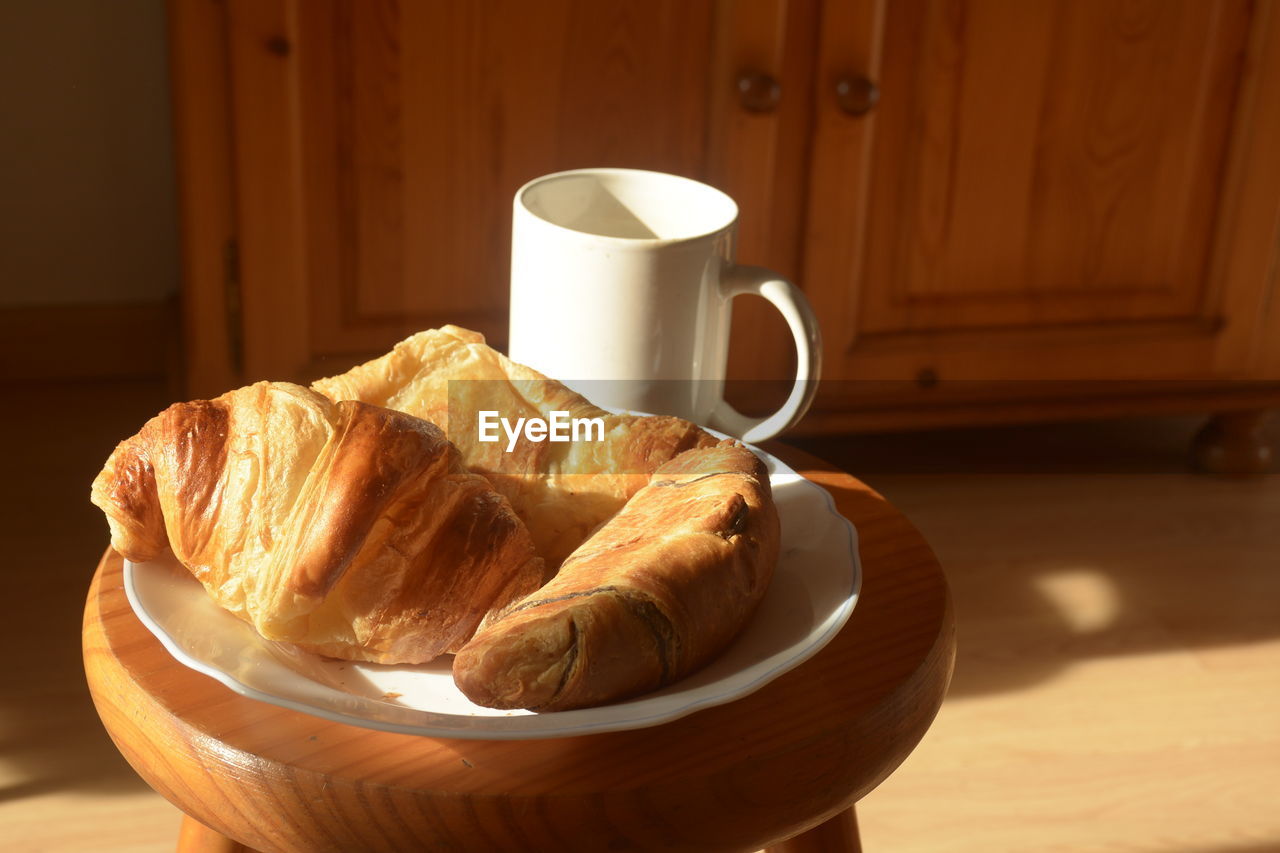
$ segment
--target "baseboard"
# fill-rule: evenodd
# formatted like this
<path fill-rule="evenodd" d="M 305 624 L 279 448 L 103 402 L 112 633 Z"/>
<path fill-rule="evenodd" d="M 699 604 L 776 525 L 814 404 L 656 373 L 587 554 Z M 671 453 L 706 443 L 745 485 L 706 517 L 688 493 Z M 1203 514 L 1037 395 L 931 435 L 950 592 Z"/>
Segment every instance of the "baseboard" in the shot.
<path fill-rule="evenodd" d="M 16 306 L 0 307 L 0 382 L 143 377 L 169 378 L 176 375 L 179 327 L 175 302 L 167 302 Z"/>

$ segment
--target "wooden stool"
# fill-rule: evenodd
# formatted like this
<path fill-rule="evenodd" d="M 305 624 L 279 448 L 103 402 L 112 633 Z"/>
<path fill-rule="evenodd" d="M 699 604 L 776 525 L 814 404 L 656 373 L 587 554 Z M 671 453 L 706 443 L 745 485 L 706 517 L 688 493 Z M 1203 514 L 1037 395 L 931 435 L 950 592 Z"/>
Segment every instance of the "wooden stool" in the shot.
<path fill-rule="evenodd" d="M 951 675 L 955 650 L 953 617 L 944 577 L 926 542 L 887 501 L 857 480 L 797 451 L 771 448 L 809 479 L 827 488 L 859 532 L 865 584 L 848 626 L 817 656 L 747 697 L 653 728 L 560 739 L 513 741 L 448 740 L 387 733 L 340 724 L 239 696 L 215 681 L 175 662 L 133 614 L 122 588 L 122 559 L 110 549 L 102 558 L 88 594 L 83 633 L 85 667 L 96 708 L 119 750 L 148 783 L 186 813 L 178 850 L 351 851 L 478 850 L 752 850 L 770 845 L 779 850 L 849 851 L 859 849 L 852 804 L 888 776 L 919 742 L 937 712 Z"/>

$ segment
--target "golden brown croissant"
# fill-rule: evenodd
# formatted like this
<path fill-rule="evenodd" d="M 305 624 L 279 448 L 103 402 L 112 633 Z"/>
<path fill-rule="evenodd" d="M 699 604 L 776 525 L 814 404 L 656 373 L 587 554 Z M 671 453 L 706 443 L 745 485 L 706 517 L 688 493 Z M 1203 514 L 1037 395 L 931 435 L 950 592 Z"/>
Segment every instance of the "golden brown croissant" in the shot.
<path fill-rule="evenodd" d="M 261 635 L 331 656 L 388 663 L 421 663 L 462 645 L 488 615 L 536 588 L 543 581 L 543 565 L 523 524 L 483 478 L 469 472 L 437 426 L 406 414 L 358 402 L 335 403 L 299 385 L 261 382 L 206 401 L 175 404 L 148 422 L 138 434 L 119 445 L 93 484 L 92 499 L 108 516 L 114 548 L 132 561 L 150 560 L 170 547 L 219 604 L 254 625 Z"/>
<path fill-rule="evenodd" d="M 483 628 L 457 653 L 452 667 L 456 685 L 475 703 L 491 707 L 560 710 L 600 704 L 655 689 L 700 668 L 726 647 L 754 611 L 771 579 L 779 548 L 779 523 L 764 465 L 749 449 L 726 441 L 717 447 L 692 450 L 661 467 L 620 512 L 565 561 L 556 578 Z"/>
<path fill-rule="evenodd" d="M 595 529 L 618 511 L 630 496 L 645 485 L 654 470 L 686 449 L 713 445 L 717 440 L 688 421 L 672 417 L 645 417 L 609 414 L 561 384 L 488 348 L 481 334 L 451 325 L 418 333 L 396 345 L 391 352 L 342 374 L 315 382 L 312 387 L 334 400 L 352 399 L 400 410 L 439 424 L 461 452 L 468 467 L 488 478 L 527 524 L 540 553 L 553 569 Z M 570 418 L 602 418 L 604 439 L 560 443 L 520 440 L 509 453 L 505 434 L 496 442 L 480 442 L 476 421 L 480 411 L 496 411 L 513 423 L 520 417 L 549 418 L 552 411 L 566 412 Z"/>

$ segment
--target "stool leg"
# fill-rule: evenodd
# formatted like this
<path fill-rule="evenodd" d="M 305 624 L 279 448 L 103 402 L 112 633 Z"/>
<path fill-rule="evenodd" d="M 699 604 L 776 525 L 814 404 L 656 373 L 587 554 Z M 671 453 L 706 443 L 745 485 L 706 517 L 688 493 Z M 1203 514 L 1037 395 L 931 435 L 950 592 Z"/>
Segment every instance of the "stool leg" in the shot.
<path fill-rule="evenodd" d="M 256 853 L 252 849 L 232 840 L 209 828 L 200 822 L 184 814 L 176 847 L 176 853 Z"/>
<path fill-rule="evenodd" d="M 765 853 L 861 853 L 861 848 L 854 807 L 851 806 L 818 826 L 787 840 L 766 848 Z"/>

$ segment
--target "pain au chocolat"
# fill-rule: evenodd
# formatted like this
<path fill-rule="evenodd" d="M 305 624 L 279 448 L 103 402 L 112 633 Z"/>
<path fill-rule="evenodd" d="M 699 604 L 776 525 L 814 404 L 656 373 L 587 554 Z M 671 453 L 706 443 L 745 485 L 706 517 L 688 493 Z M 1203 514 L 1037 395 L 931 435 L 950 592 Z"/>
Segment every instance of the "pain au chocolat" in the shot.
<path fill-rule="evenodd" d="M 314 382 L 312 388 L 334 400 L 352 399 L 400 410 L 442 425 L 470 469 L 487 477 L 529 527 L 539 552 L 553 570 L 602 523 L 617 513 L 632 495 L 644 486 L 657 468 L 687 449 L 714 445 L 718 440 L 690 422 L 676 417 L 613 414 L 594 405 L 564 385 L 491 349 L 479 333 L 451 325 L 416 334 L 396 345 L 392 351 L 343 374 Z M 496 411 L 513 422 L 519 417 L 548 419 L 556 410 L 578 419 L 600 418 L 604 422 L 602 439 L 558 443 L 520 439 L 509 453 L 506 441 L 480 442 L 476 422 L 480 411 Z"/>
<path fill-rule="evenodd" d="M 220 605 L 253 625 L 262 636 L 330 656 L 384 663 L 422 663 L 463 645 L 486 618 L 538 587 L 544 579 L 544 566 L 525 527 L 485 479 L 467 470 L 460 456 L 437 426 L 405 413 L 355 401 L 334 402 L 306 388 L 292 384 L 260 382 L 210 400 L 174 404 L 117 447 L 94 482 L 91 499 L 107 514 L 114 548 L 132 561 L 147 561 L 170 549 Z"/>
<path fill-rule="evenodd" d="M 552 711 L 602 704 L 656 689 L 701 668 L 725 648 L 753 614 L 770 581 L 779 551 L 779 523 L 765 466 L 752 451 L 733 441 L 690 451 L 661 466 L 621 510 L 564 562 L 556 578 L 483 628 L 454 656 L 453 673 L 456 685 L 474 703 L 495 708 Z"/>

